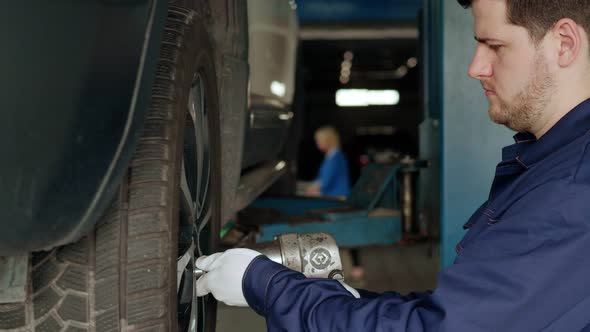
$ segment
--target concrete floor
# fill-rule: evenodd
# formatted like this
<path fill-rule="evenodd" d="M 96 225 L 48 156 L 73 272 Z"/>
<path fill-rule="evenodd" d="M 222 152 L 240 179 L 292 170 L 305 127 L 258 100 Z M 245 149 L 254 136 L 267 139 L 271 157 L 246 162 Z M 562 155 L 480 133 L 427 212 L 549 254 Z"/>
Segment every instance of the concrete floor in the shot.
<path fill-rule="evenodd" d="M 436 278 L 439 268 L 438 250 L 434 251 L 433 257 L 428 257 L 428 245 L 423 243 L 409 246 L 366 247 L 360 249 L 360 260 L 365 269 L 365 277 L 360 281 L 346 280 L 351 286 L 377 292 L 392 290 L 405 294 L 414 291 L 422 291 L 436 288 Z M 267 331 L 264 319 L 248 308 L 240 308 L 230 307 L 220 304 L 218 308 L 218 315 L 217 332 L 239 332 L 246 331 L 250 332 Z M 341 250 L 341 256 L 345 271 L 350 270 L 351 260 L 348 250 Z"/>

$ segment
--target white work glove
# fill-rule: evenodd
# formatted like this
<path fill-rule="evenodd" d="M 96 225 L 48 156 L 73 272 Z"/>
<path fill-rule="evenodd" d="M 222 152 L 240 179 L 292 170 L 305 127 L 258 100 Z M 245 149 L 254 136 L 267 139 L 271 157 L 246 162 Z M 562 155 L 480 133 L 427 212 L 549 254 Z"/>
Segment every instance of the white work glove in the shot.
<path fill-rule="evenodd" d="M 361 297 L 358 291 L 354 288 L 350 286 L 343 281 L 340 281 L 341 285 L 357 299 Z"/>
<path fill-rule="evenodd" d="M 196 264 L 197 268 L 207 272 L 198 279 L 196 283 L 197 291 L 197 296 L 203 296 L 210 293 L 219 301 L 231 306 L 249 306 L 243 294 L 242 281 L 247 268 L 255 257 L 261 255 L 260 253 L 249 249 L 239 248 L 228 250 L 222 253 L 216 253 L 209 256 L 202 256 L 197 259 Z"/>

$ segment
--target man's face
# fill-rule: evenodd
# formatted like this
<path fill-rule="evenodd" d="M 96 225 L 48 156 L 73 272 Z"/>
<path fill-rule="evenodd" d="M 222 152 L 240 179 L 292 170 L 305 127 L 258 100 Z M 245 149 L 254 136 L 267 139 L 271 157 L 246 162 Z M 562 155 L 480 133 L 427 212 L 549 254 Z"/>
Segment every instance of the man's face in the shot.
<path fill-rule="evenodd" d="M 480 80 L 489 102 L 489 115 L 494 122 L 504 125 L 516 131 L 523 132 L 531 131 L 546 111 L 546 107 L 554 90 L 554 79 L 549 69 L 546 58 L 543 52 L 543 41 L 536 45 L 529 36 L 528 32 L 525 28 L 513 25 L 508 23 L 506 0 L 475 0 L 472 5 L 475 22 L 475 37 L 479 42 L 471 65 L 469 69 L 469 75 L 474 78 Z"/>

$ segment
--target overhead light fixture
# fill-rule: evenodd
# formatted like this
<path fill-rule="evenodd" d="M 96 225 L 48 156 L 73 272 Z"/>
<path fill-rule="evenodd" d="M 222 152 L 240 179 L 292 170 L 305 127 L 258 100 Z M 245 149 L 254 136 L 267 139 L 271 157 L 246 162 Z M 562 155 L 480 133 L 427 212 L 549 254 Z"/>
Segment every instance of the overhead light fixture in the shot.
<path fill-rule="evenodd" d="M 285 121 L 291 120 L 294 117 L 294 113 L 292 112 L 287 112 L 289 113 L 284 113 L 279 115 L 279 119 Z"/>
<path fill-rule="evenodd" d="M 402 78 L 408 73 L 409 69 L 404 65 L 403 65 L 399 67 L 394 73 L 395 78 Z"/>
<path fill-rule="evenodd" d="M 393 105 L 397 105 L 400 100 L 400 93 L 396 90 L 379 90 L 357 89 L 341 89 L 336 92 L 336 104 L 340 107 L 363 107 L 372 106 Z"/>
<path fill-rule="evenodd" d="M 276 81 L 273 81 L 271 84 L 270 88 L 272 93 L 277 96 L 280 97 L 286 96 L 285 95 L 286 91 L 286 87 L 284 83 Z"/>
<path fill-rule="evenodd" d="M 275 168 L 274 166 L 275 171 L 280 171 L 285 168 L 286 164 L 286 162 L 284 161 L 279 161 L 275 166 Z"/>
<path fill-rule="evenodd" d="M 343 56 L 344 60 L 348 61 L 352 61 L 354 57 L 354 55 L 352 51 L 346 51 Z"/>
<path fill-rule="evenodd" d="M 350 79 L 352 67 L 352 61 L 354 57 L 354 54 L 350 51 L 346 51 L 343 55 L 344 60 L 342 61 L 341 66 L 341 72 L 340 79 L 339 79 L 341 84 L 345 85 L 350 82 Z"/>
<path fill-rule="evenodd" d="M 413 57 L 412 57 L 408 59 L 406 64 L 408 68 L 410 68 L 411 69 L 416 67 L 418 63 L 418 62 L 417 58 Z"/>

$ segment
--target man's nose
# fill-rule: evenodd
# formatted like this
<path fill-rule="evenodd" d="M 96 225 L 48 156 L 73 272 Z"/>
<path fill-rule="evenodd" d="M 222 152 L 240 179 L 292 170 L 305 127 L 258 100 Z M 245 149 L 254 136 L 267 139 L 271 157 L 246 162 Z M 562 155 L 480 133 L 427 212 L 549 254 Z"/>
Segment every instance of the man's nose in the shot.
<path fill-rule="evenodd" d="M 475 52 L 471 65 L 469 66 L 468 73 L 470 77 L 480 80 L 492 76 L 493 72 L 492 67 L 491 60 L 484 47 L 478 45 Z"/>

